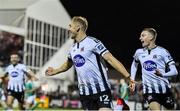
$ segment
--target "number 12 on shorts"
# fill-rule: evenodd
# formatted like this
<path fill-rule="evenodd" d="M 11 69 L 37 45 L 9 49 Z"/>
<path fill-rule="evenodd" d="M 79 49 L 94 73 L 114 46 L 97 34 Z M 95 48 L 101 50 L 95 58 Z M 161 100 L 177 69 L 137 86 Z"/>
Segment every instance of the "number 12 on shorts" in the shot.
<path fill-rule="evenodd" d="M 103 95 L 99 97 L 101 102 L 106 102 L 110 101 L 109 98 L 109 96 L 107 95 Z"/>

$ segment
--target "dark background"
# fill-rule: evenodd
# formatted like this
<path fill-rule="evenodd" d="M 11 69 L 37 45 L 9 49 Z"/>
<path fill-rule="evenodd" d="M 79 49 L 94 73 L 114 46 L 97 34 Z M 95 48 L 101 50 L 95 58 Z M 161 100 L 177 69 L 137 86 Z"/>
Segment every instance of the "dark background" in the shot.
<path fill-rule="evenodd" d="M 135 52 L 137 48 L 141 47 L 141 44 L 139 40 L 139 35 L 143 28 L 148 27 L 152 27 L 156 29 L 158 34 L 157 40 L 157 44 L 165 48 L 169 51 L 176 62 L 180 61 L 180 52 L 179 48 L 180 48 L 179 42 L 180 18 L 180 5 L 178 1 L 168 0 L 146 0 L 142 1 L 136 0 L 107 0 L 100 1 L 96 0 L 60 0 L 63 4 L 66 9 L 69 13 L 71 17 L 76 16 L 82 16 L 86 17 L 89 23 L 87 34 L 95 37 L 101 40 L 104 44 L 116 58 L 120 60 L 125 66 L 125 67 L 130 68 L 131 63 L 133 59 L 132 57 Z"/>

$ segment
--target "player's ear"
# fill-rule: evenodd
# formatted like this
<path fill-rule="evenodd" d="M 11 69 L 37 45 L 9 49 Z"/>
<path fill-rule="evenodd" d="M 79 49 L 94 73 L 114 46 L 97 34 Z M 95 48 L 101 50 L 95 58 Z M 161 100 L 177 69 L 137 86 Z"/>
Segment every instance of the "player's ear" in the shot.
<path fill-rule="evenodd" d="M 76 32 L 79 32 L 81 28 L 81 25 L 77 25 L 77 29 Z"/>
<path fill-rule="evenodd" d="M 80 30 L 80 26 L 77 30 L 78 33 Z"/>
<path fill-rule="evenodd" d="M 152 36 L 151 37 L 150 41 L 152 41 L 156 38 L 153 36 Z"/>

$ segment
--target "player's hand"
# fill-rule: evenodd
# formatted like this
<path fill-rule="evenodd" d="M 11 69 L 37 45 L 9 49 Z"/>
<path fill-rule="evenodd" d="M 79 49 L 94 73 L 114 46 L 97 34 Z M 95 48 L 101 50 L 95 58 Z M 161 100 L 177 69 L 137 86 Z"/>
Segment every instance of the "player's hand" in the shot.
<path fill-rule="evenodd" d="M 131 93 L 133 94 L 135 90 L 135 81 L 132 79 L 131 78 L 129 75 L 126 79 L 128 81 L 129 85 L 128 87 L 129 87 Z"/>
<path fill-rule="evenodd" d="M 133 94 L 135 90 L 135 81 L 130 78 L 129 83 L 129 88 L 131 93 Z"/>
<path fill-rule="evenodd" d="M 51 67 L 47 67 L 49 68 L 45 71 L 45 75 L 48 76 L 52 76 L 54 73 L 54 69 Z"/>
<path fill-rule="evenodd" d="M 159 70 L 156 69 L 155 71 L 155 75 L 162 77 L 163 77 Z"/>
<path fill-rule="evenodd" d="M 36 81 L 40 80 L 35 76 L 33 76 L 32 80 Z"/>

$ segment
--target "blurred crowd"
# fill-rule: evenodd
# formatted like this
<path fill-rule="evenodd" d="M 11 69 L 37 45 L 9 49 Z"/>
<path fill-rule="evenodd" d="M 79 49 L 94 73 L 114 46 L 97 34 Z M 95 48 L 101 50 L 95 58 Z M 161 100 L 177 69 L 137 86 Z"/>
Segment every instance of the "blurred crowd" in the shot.
<path fill-rule="evenodd" d="M 20 52 L 18 53 L 22 55 L 24 42 L 24 38 L 21 36 L 14 34 L 3 31 L 0 31 L 0 61 L 3 62 L 3 65 L 7 65 L 9 62 L 9 54 L 15 52 Z"/>

